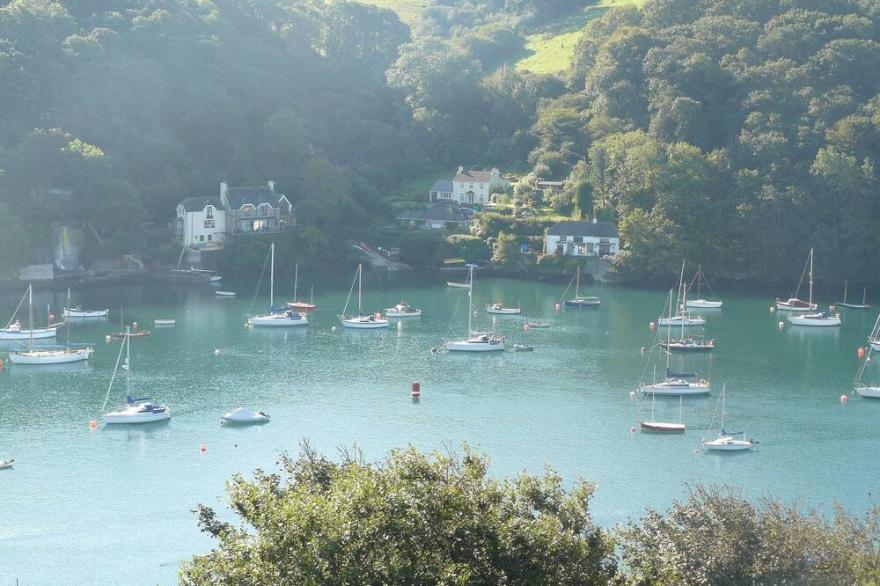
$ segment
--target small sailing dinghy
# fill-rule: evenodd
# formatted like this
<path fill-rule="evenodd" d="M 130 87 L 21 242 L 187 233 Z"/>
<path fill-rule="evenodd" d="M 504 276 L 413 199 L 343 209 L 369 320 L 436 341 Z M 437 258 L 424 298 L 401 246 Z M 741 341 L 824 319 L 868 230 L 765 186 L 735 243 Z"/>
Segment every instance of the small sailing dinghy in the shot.
<path fill-rule="evenodd" d="M 11 351 L 9 355 L 10 361 L 15 364 L 42 365 L 71 363 L 84 361 L 89 359 L 92 353 L 92 348 L 88 346 L 75 347 L 70 345 L 70 323 L 68 319 L 67 324 L 67 347 L 35 347 L 33 334 L 29 337 L 27 349 Z M 30 286 L 28 290 L 29 306 L 29 332 L 33 332 L 32 325 L 34 312 L 32 290 Z"/>
<path fill-rule="evenodd" d="M 11 469 L 13 466 L 15 461 L 14 458 L 10 458 L 12 459 L 4 460 L 0 460 L 0 470 L 7 469 Z"/>
<path fill-rule="evenodd" d="M 718 300 L 712 300 L 706 299 L 701 296 L 701 288 L 704 280 L 709 291 L 713 297 L 717 297 L 712 289 L 699 264 L 697 271 L 688 289 L 693 286 L 695 280 L 697 287 L 697 298 L 692 300 L 688 299 L 685 303 L 685 308 L 708 309 L 717 309 L 722 307 L 724 301 Z"/>
<path fill-rule="evenodd" d="M 676 306 L 678 310 L 674 316 L 671 313 L 667 316 L 659 316 L 658 321 L 659 326 L 688 327 L 701 327 L 706 324 L 706 320 L 703 316 L 691 314 L 687 309 L 687 290 L 684 283 L 684 273 L 686 261 L 683 261 L 680 277 L 678 291 L 678 298 Z"/>
<path fill-rule="evenodd" d="M 270 416 L 262 411 L 252 411 L 242 407 L 240 407 L 221 415 L 221 423 L 228 425 L 248 425 L 268 423 L 270 420 Z"/>
<path fill-rule="evenodd" d="M 511 315 L 521 315 L 522 312 L 520 307 L 505 307 L 500 303 L 494 303 L 496 304 L 489 305 L 486 310 L 488 314 Z"/>
<path fill-rule="evenodd" d="M 491 334 L 474 332 L 472 327 L 473 309 L 473 267 L 470 267 L 469 279 L 468 306 L 468 337 L 462 340 L 446 341 L 446 348 L 448 352 L 488 352 L 505 351 L 505 346 L 503 338 Z"/>
<path fill-rule="evenodd" d="M 170 419 L 171 413 L 167 406 L 154 404 L 151 397 L 142 397 L 136 398 L 131 396 L 131 386 L 130 329 L 126 328 L 124 340 L 114 369 L 102 409 L 103 415 L 103 421 L 107 424 L 137 424 L 157 422 Z M 125 394 L 126 404 L 122 407 L 114 411 L 106 412 L 105 408 L 123 356 L 123 350 L 125 354 L 125 361 L 122 367 L 126 374 Z"/>
<path fill-rule="evenodd" d="M 154 319 L 154 326 L 176 326 L 176 319 Z"/>
<path fill-rule="evenodd" d="M 51 338 L 55 337 L 57 332 L 56 328 L 49 323 L 46 328 L 34 328 L 30 324 L 28 329 L 22 328 L 21 323 L 16 319 L 16 315 L 26 299 L 32 299 L 32 286 L 29 285 L 12 316 L 7 324 L 5 328 L 0 328 L 0 340 L 22 340 Z"/>
<path fill-rule="evenodd" d="M 274 308 L 274 277 L 275 255 L 275 245 L 273 241 L 270 246 L 270 296 L 269 313 L 265 314 L 248 316 L 247 323 L 249 326 L 260 327 L 281 327 L 304 326 L 308 325 L 308 318 L 303 314 L 288 309 Z"/>
<path fill-rule="evenodd" d="M 69 287 L 67 290 L 67 300 L 62 314 L 63 318 L 90 319 L 104 319 L 109 317 L 109 309 L 97 310 L 86 310 L 79 306 L 72 306 L 70 301 L 71 297 L 71 292 Z"/>
<path fill-rule="evenodd" d="M 647 432 L 668 434 L 671 433 L 684 433 L 686 426 L 682 422 L 682 397 L 679 397 L 679 420 L 677 423 L 673 422 L 667 422 L 657 421 L 654 415 L 656 395 L 652 393 L 651 408 L 651 416 L 650 420 L 640 422 L 641 429 Z"/>
<path fill-rule="evenodd" d="M 707 450 L 725 452 L 750 450 L 758 443 L 752 439 L 745 439 L 743 431 L 732 432 L 725 429 L 725 400 L 726 390 L 723 385 L 719 400 L 721 408 L 721 424 L 718 437 L 711 440 L 702 439 L 702 445 Z M 714 422 L 714 412 L 713 414 L 713 420 L 709 427 L 710 431 Z M 716 403 L 716 412 L 718 406 Z"/>
<path fill-rule="evenodd" d="M 565 298 L 565 296 L 572 283 L 571 281 L 563 294 L 564 305 L 569 307 L 595 309 L 600 307 L 601 303 L 600 298 L 593 296 L 585 296 L 580 293 L 580 283 L 581 269 L 579 265 L 576 270 L 576 273 L 572 280 L 575 281 L 575 296 L 572 298 Z"/>
<path fill-rule="evenodd" d="M 402 301 L 402 302 L 390 308 L 385 309 L 385 316 L 388 318 L 401 318 L 418 317 L 422 315 L 422 310 L 414 307 Z"/>
<path fill-rule="evenodd" d="M 125 339 L 127 338 L 136 339 L 148 338 L 151 334 L 150 330 L 136 330 L 132 331 L 134 326 L 128 327 L 124 326 L 124 306 L 120 306 L 120 331 L 111 333 L 110 336 L 113 339 Z"/>
<path fill-rule="evenodd" d="M 813 303 L 811 298 L 807 301 L 799 299 L 798 295 L 808 268 L 809 268 L 811 283 L 811 293 L 812 291 L 812 268 L 814 252 L 812 247 L 806 262 L 796 289 L 792 297 L 784 301 L 778 298 L 775 301 L 777 309 L 792 312 L 812 312 L 818 310 L 818 305 Z"/>
<path fill-rule="evenodd" d="M 880 381 L 869 384 L 864 381 L 864 375 L 869 363 L 872 363 L 872 353 L 876 350 L 880 351 L 880 315 L 879 313 L 869 337 L 869 344 L 866 355 L 859 367 L 854 383 L 854 391 L 861 396 L 867 398 L 875 398 L 880 399 Z"/>
<path fill-rule="evenodd" d="M 343 326 L 347 328 L 360 329 L 374 329 L 387 328 L 389 323 L 387 319 L 383 319 L 380 313 L 372 314 L 362 314 L 362 264 L 359 264 L 357 271 L 344 308 L 342 314 L 338 316 Z M 356 316 L 347 317 L 347 311 L 355 285 L 357 283 L 358 291 L 358 312 Z"/>
<path fill-rule="evenodd" d="M 317 307 L 314 303 L 313 289 L 312 287 L 310 301 L 309 303 L 298 300 L 298 269 L 299 263 L 295 264 L 293 301 L 286 304 L 287 308 L 298 312 L 307 314 L 316 311 Z"/>
<path fill-rule="evenodd" d="M 844 297 L 842 302 L 836 302 L 835 305 L 845 308 L 851 309 L 866 310 L 871 308 L 871 304 L 867 304 L 866 296 L 867 292 L 867 286 L 863 290 L 863 296 L 861 304 L 847 302 L 848 280 L 845 280 L 845 286 Z"/>
<path fill-rule="evenodd" d="M 217 290 L 214 292 L 215 296 L 223 298 L 232 298 L 236 297 L 236 292 L 230 291 Z"/>
<path fill-rule="evenodd" d="M 842 325 L 839 313 L 831 313 L 812 311 L 807 313 L 802 312 L 797 315 L 788 315 L 787 318 L 792 325 L 818 327 L 834 327 Z M 811 247 L 809 259 L 809 296 L 807 304 L 812 307 L 816 307 L 813 303 L 813 250 Z"/>

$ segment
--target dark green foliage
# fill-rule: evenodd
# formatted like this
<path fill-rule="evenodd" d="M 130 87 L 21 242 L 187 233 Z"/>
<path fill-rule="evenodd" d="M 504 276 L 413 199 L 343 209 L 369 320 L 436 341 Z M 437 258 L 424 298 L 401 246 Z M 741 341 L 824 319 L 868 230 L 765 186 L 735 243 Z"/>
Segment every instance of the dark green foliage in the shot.
<path fill-rule="evenodd" d="M 549 470 L 544 476 L 523 475 L 501 482 L 487 477 L 488 462 L 466 448 L 463 455 L 423 454 L 413 449 L 393 451 L 384 462 L 367 465 L 359 455 L 344 454 L 339 464 L 322 458 L 306 447 L 298 460 L 282 456 L 280 475 L 257 471 L 252 481 L 236 475 L 228 486 L 230 505 L 242 522 L 237 526 L 220 520 L 211 508 L 199 506 L 199 527 L 218 541 L 218 548 L 183 565 L 180 572 L 182 584 L 541 584 L 605 584 L 617 574 L 609 537 L 593 524 L 588 508 L 594 486 L 582 481 L 565 491 L 561 477 Z"/>
<path fill-rule="evenodd" d="M 469 235 L 461 234 L 455 234 L 447 237 L 448 249 L 448 253 L 451 258 L 462 258 L 469 262 L 475 263 L 489 260 L 491 256 L 491 250 L 484 239 Z"/>

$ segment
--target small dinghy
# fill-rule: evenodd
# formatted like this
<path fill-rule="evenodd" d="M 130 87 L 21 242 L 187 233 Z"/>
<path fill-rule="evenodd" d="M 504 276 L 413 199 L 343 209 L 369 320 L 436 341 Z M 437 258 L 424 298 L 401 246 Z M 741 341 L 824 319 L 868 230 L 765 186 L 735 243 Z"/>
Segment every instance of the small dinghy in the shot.
<path fill-rule="evenodd" d="M 0 470 L 5 469 L 9 469 L 13 467 L 14 463 L 14 458 L 7 460 L 0 460 Z"/>
<path fill-rule="evenodd" d="M 217 290 L 215 292 L 215 296 L 220 297 L 228 298 L 231 297 L 236 297 L 236 293 L 231 291 L 227 291 Z"/>
<path fill-rule="evenodd" d="M 534 350 L 534 346 L 530 345 L 520 344 L 515 344 L 513 345 L 513 349 L 514 351 L 523 352 L 529 352 Z"/>
<path fill-rule="evenodd" d="M 466 283 L 458 282 L 447 281 L 447 287 L 452 288 L 458 288 L 469 289 L 470 287 L 470 283 Z"/>
<path fill-rule="evenodd" d="M 487 307 L 487 313 L 491 314 L 510 315 L 521 315 L 521 308 L 517 307 L 504 307 L 501 303 L 496 303 Z"/>
<path fill-rule="evenodd" d="M 546 329 L 550 327 L 550 325 L 548 322 L 538 321 L 528 321 L 524 326 L 530 329 Z"/>
<path fill-rule="evenodd" d="M 154 322 L 154 326 L 175 326 L 176 324 L 176 320 L 174 319 L 155 319 Z"/>
<path fill-rule="evenodd" d="M 240 407 L 221 415 L 221 423 L 231 425 L 246 425 L 267 423 L 271 420 L 269 415 L 260 411 L 256 412 Z"/>

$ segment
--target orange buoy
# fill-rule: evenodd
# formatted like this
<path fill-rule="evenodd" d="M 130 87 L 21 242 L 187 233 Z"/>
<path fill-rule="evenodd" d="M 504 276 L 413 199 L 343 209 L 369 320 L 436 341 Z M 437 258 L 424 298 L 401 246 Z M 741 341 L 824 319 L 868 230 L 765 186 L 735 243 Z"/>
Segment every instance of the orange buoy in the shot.
<path fill-rule="evenodd" d="M 842 394 L 840 397 L 840 403 L 843 405 L 847 404 L 848 400 L 848 396 L 846 394 Z"/>
<path fill-rule="evenodd" d="M 94 420 L 90 420 L 89 424 L 89 428 L 93 431 L 97 428 L 97 421 L 93 419 Z"/>
<path fill-rule="evenodd" d="M 857 351 L 858 358 L 861 359 L 859 360 L 864 359 L 865 355 L 865 348 L 863 347 L 859 347 Z M 0 364 L 1 367 L 3 365 L 1 364 Z"/>
<path fill-rule="evenodd" d="M 413 382 L 411 386 L 411 396 L 414 398 L 419 398 L 420 396 L 420 383 L 418 382 Z"/>

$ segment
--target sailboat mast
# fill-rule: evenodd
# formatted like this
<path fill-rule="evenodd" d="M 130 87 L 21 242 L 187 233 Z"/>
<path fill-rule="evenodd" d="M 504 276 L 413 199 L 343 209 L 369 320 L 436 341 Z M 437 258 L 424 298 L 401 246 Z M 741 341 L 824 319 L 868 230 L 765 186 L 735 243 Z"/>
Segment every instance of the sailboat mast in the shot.
<path fill-rule="evenodd" d="M 473 278 L 473 267 L 470 267 L 469 281 L 468 296 L 469 300 L 468 313 L 468 330 L 467 335 L 468 339 L 471 335 L 472 329 L 472 318 L 473 314 L 472 305 Z"/>
<path fill-rule="evenodd" d="M 845 286 L 844 299 L 843 303 L 846 304 L 847 300 L 848 284 L 848 279 L 846 279 L 845 282 Z"/>
<path fill-rule="evenodd" d="M 270 246 L 271 265 L 270 272 L 270 306 L 269 311 L 271 312 L 274 305 L 274 274 L 275 252 L 275 245 L 273 241 Z"/>
<path fill-rule="evenodd" d="M 576 292 L 575 297 L 576 299 L 580 298 L 579 288 L 580 278 L 580 267 L 578 264 L 576 271 Z"/>
<path fill-rule="evenodd" d="M 33 310 L 32 287 L 33 285 L 29 284 L 28 294 L 29 298 L 29 322 L 28 326 L 29 330 L 29 344 L 30 350 L 33 350 L 33 319 L 34 315 Z"/>
<path fill-rule="evenodd" d="M 293 297 L 294 302 L 298 301 L 297 300 L 298 280 L 298 263 L 296 263 L 295 266 L 294 284 Z"/>
<path fill-rule="evenodd" d="M 362 264 L 359 264 L 358 271 L 358 315 L 362 315 Z"/>
<path fill-rule="evenodd" d="M 131 370 L 130 363 L 130 329 L 126 328 L 125 333 L 126 353 L 126 393 L 127 397 L 130 396 L 130 374 Z"/>
<path fill-rule="evenodd" d="M 666 363 L 666 375 L 668 378 L 668 373 L 671 353 L 669 350 L 669 344 L 671 341 L 671 324 L 667 324 L 666 328 L 667 330 L 667 340 Z M 668 302 L 669 306 L 669 319 L 672 320 L 673 289 L 670 289 Z"/>
<path fill-rule="evenodd" d="M 814 254 L 814 250 L 815 249 L 811 248 L 810 253 L 810 258 L 809 281 L 809 306 L 812 306 L 813 284 L 813 270 Z"/>

